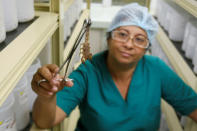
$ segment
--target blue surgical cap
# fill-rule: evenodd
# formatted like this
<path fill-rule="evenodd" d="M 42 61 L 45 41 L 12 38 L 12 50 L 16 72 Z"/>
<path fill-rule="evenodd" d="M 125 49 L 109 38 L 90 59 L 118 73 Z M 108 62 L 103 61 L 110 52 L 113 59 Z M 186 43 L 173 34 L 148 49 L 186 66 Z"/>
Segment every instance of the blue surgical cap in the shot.
<path fill-rule="evenodd" d="M 111 24 L 108 29 L 107 32 L 110 32 L 117 28 L 121 26 L 127 26 L 132 25 L 137 26 L 145 30 L 148 36 L 149 41 L 152 41 L 158 29 L 158 25 L 155 19 L 149 13 L 147 8 L 140 5 L 136 3 L 132 3 L 122 7 L 118 12 L 112 21 Z"/>

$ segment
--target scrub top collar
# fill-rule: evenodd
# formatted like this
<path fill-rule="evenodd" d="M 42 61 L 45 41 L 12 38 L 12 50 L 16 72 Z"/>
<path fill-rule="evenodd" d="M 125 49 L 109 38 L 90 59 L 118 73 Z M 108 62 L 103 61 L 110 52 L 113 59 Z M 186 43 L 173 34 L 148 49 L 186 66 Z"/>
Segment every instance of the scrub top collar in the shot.
<path fill-rule="evenodd" d="M 108 51 L 106 51 L 102 54 L 105 56 L 101 58 L 104 60 L 99 61 L 102 63 L 100 63 L 103 68 L 101 69 L 103 69 L 103 73 L 105 73 L 104 76 L 107 76 L 106 79 L 112 86 L 111 87 L 115 89 L 118 94 L 121 98 L 120 97 L 121 101 L 124 101 L 122 102 L 127 103 L 130 98 L 133 95 L 131 95 L 133 88 L 139 88 L 141 84 L 142 86 L 143 82 L 143 78 L 144 80 L 143 73 L 143 69 L 144 71 L 143 66 L 144 65 L 143 62 L 144 56 L 140 59 L 137 65 L 133 75 L 132 78 L 129 88 L 127 96 L 126 100 L 125 98 L 124 100 L 120 93 L 114 82 L 110 73 L 107 66 L 107 57 Z"/>

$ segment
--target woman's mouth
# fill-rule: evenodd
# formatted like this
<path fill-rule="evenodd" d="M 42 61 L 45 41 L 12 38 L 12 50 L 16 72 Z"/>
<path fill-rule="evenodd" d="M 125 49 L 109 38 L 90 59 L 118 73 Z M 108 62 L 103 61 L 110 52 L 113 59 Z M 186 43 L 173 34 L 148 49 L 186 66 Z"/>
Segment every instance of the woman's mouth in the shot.
<path fill-rule="evenodd" d="M 121 55 L 124 57 L 130 57 L 132 55 L 129 53 L 125 52 L 121 52 Z"/>

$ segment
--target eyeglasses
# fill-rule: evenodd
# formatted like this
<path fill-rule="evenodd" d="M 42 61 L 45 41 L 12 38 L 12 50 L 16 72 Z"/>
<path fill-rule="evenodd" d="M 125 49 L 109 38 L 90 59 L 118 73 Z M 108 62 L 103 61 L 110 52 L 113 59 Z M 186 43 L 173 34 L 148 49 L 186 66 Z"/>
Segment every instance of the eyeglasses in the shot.
<path fill-rule="evenodd" d="M 113 40 L 114 40 L 125 43 L 128 42 L 129 39 L 131 39 L 133 44 L 138 47 L 140 48 L 144 48 L 144 49 L 148 48 L 149 44 L 149 40 L 144 36 L 142 35 L 130 36 L 130 35 L 127 31 L 121 30 L 123 31 L 118 31 L 119 30 L 115 31 L 112 31 L 112 35 L 111 35 Z"/>

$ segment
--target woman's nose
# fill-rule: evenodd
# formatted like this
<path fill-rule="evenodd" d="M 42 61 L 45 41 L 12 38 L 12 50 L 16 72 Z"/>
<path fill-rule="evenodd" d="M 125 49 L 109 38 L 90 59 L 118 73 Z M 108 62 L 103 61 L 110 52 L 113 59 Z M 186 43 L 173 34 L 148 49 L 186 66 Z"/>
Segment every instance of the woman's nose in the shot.
<path fill-rule="evenodd" d="M 125 45 L 128 49 L 133 48 L 134 48 L 134 44 L 132 38 L 129 38 L 125 44 Z"/>

